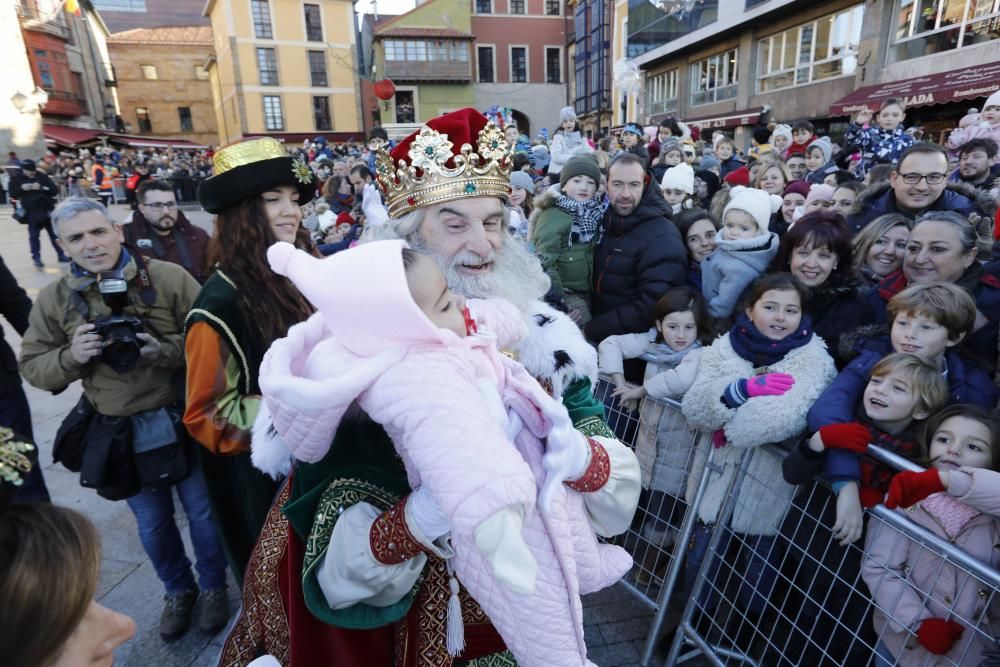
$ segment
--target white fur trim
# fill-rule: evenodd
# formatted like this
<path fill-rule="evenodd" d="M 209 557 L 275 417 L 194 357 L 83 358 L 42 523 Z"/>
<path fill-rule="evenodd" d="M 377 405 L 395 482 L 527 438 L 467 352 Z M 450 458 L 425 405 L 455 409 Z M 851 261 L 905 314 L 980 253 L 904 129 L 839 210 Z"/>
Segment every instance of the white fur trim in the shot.
<path fill-rule="evenodd" d="M 556 310 L 543 302 L 533 302 L 524 315 L 530 333 L 514 347 L 519 360 L 534 377 L 549 380 L 556 392 L 560 394 L 573 381 L 579 378 L 587 378 L 595 385 L 597 380 L 597 352 L 585 339 L 579 328 L 566 314 Z M 565 352 L 569 361 L 557 369 L 556 354 L 560 351 Z"/>
<path fill-rule="evenodd" d="M 261 401 L 259 410 L 252 429 L 251 456 L 252 465 L 275 479 L 286 477 L 292 466 L 292 455 L 273 426 L 271 416 L 266 401 Z"/>

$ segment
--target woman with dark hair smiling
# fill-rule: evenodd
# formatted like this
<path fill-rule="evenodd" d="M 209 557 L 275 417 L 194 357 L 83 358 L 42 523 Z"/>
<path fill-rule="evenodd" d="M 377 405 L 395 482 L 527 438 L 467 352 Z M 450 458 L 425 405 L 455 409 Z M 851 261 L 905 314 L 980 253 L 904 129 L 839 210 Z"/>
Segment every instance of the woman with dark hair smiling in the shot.
<path fill-rule="evenodd" d="M 273 341 L 284 336 L 291 326 L 308 318 L 313 309 L 289 280 L 271 271 L 265 253 L 276 241 L 286 241 L 302 249 L 313 250 L 308 231 L 302 225 L 302 206 L 315 196 L 315 178 L 302 159 L 289 156 L 282 145 L 271 137 L 236 143 L 221 149 L 214 155 L 215 175 L 202 183 L 197 197 L 205 210 L 215 214 L 215 232 L 208 250 L 215 270 L 202 289 L 186 320 L 187 401 L 184 422 L 191 435 L 203 446 L 198 448 L 214 513 L 233 574 L 241 585 L 246 565 L 276 491 L 278 483 L 252 466 L 250 456 L 251 429 L 261 403 L 258 375 L 263 356 Z"/>
<path fill-rule="evenodd" d="M 701 271 L 700 264 L 716 247 L 716 236 L 719 226 L 706 210 L 699 208 L 685 209 L 673 218 L 673 222 L 677 228 L 685 245 L 689 261 L 688 284 L 700 290 L 701 286 Z"/>
<path fill-rule="evenodd" d="M 809 296 L 804 305 L 804 312 L 812 318 L 814 332 L 825 340 L 832 356 L 836 359 L 839 341 L 842 335 L 874 320 L 874 313 L 859 289 L 859 283 L 854 270 L 851 236 L 844 218 L 835 212 L 817 211 L 804 216 L 785 233 L 770 267 L 771 272 L 788 271 L 809 289 Z"/>

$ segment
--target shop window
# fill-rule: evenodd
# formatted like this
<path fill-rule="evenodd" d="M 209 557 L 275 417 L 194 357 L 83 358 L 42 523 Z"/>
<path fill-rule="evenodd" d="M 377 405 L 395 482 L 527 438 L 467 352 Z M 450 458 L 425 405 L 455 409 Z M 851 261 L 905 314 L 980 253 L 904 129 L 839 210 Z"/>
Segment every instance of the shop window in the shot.
<path fill-rule="evenodd" d="M 758 85 L 760 93 L 853 74 L 858 66 L 857 58 L 864 15 L 864 5 L 858 5 L 765 38 L 758 43 Z"/>

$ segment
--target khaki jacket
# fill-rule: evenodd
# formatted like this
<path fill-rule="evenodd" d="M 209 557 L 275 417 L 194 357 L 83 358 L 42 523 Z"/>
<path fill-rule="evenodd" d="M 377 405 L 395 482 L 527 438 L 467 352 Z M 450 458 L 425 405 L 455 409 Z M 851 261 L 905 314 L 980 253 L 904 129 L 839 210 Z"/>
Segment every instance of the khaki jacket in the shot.
<path fill-rule="evenodd" d="M 176 402 L 180 397 L 171 381 L 173 374 L 184 364 L 183 323 L 200 288 L 195 279 L 179 265 L 148 259 L 147 268 L 156 293 L 153 305 L 148 307 L 141 299 L 141 287 L 135 260 L 131 258 L 124 271 L 129 284 L 129 304 L 124 313 L 137 316 L 146 323 L 145 332 L 160 340 L 161 350 L 159 358 L 151 364 L 142 361 L 131 371 L 121 375 L 96 358 L 80 365 L 69 352 L 74 330 L 86 321 L 70 299 L 71 290 L 80 287 L 86 280 L 69 274 L 42 289 L 31 311 L 28 329 L 22 340 L 19 368 L 22 375 L 33 386 L 50 391 L 59 391 L 78 379 L 82 381 L 85 395 L 99 413 L 111 416 L 128 416 Z M 111 312 L 103 302 L 96 284 L 91 284 L 80 293 L 90 310 L 90 321 L 106 317 Z"/>

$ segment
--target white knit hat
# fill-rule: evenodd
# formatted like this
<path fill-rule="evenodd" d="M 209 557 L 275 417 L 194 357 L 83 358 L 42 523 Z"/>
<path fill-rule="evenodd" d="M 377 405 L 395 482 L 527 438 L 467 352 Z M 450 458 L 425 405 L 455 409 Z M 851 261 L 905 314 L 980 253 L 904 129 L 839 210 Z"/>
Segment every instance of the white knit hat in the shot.
<path fill-rule="evenodd" d="M 667 169 L 661 181 L 661 189 L 674 189 L 681 190 L 690 195 L 694 195 L 694 172 L 691 166 L 684 162 L 682 162 L 668 169 Z"/>
<path fill-rule="evenodd" d="M 576 120 L 577 116 L 575 110 L 573 106 L 565 106 L 560 111 L 560 123 L 564 122 L 568 120 Z"/>
<path fill-rule="evenodd" d="M 768 232 L 769 223 L 772 215 L 781 209 L 782 203 L 782 198 L 776 195 L 770 194 L 762 190 L 740 186 L 734 186 L 730 192 L 730 202 L 725 208 L 723 214 L 723 221 L 730 210 L 739 210 L 748 213 L 754 220 L 763 233 Z"/>
<path fill-rule="evenodd" d="M 776 137 L 781 136 L 785 136 L 788 142 L 792 142 L 792 127 L 786 124 L 777 124 L 773 130 L 771 136 L 771 142 L 773 143 Z"/>
<path fill-rule="evenodd" d="M 824 165 L 830 162 L 832 158 L 832 154 L 833 150 L 832 143 L 829 137 L 823 136 L 814 140 L 808 145 L 807 152 L 817 147 L 822 153 L 824 160 Z"/>
<path fill-rule="evenodd" d="M 987 99 L 984 105 L 984 109 L 990 106 L 1000 106 L 1000 89 L 991 94 Z"/>

